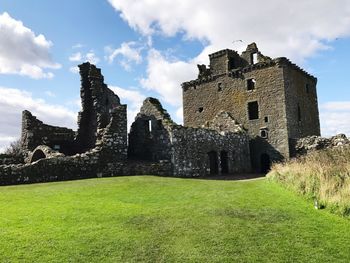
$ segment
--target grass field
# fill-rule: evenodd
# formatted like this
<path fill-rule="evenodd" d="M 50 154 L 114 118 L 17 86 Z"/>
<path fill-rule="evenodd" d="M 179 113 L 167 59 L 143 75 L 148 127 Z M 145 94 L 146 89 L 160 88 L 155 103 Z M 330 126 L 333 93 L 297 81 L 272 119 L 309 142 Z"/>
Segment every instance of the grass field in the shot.
<path fill-rule="evenodd" d="M 135 176 L 84 180 L 42 184 L 0 187 L 0 262 L 7 262 L 350 262 L 350 221 L 332 214 L 324 210 L 315 210 L 311 203 L 274 183 L 263 179 L 243 181 L 225 181 L 169 178 L 148 176 Z"/>

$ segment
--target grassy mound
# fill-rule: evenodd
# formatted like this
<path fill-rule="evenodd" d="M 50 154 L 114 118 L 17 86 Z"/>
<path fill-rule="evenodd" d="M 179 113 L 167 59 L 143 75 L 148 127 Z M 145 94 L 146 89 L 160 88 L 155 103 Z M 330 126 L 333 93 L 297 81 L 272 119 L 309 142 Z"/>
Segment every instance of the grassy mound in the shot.
<path fill-rule="evenodd" d="M 344 147 L 313 152 L 303 157 L 280 164 L 275 164 L 268 176 L 272 180 L 276 181 L 289 188 L 301 194 L 314 199 L 319 207 L 325 207 L 338 214 L 346 216 L 350 216 L 350 147 Z"/>
<path fill-rule="evenodd" d="M 225 181 L 167 178 L 147 176 L 105 178 L 76 181 L 4 187 L 0 187 L 0 262 L 350 262 L 350 221 L 321 210 L 316 210 L 304 199 L 281 187 L 264 179 L 244 181 Z"/>

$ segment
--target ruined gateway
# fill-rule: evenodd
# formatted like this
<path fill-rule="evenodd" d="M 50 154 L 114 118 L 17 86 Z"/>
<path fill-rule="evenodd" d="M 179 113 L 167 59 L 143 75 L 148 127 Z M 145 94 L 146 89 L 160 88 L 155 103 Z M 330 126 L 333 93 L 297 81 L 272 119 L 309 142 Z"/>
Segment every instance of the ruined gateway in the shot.
<path fill-rule="evenodd" d="M 119 97 L 110 90 L 104 82 L 100 69 L 89 63 L 79 65 L 81 80 L 81 93 L 82 109 L 78 117 L 78 131 L 44 124 L 28 111 L 24 111 L 22 117 L 22 133 L 21 142 L 25 163 L 0 165 L 0 185 L 125 175 L 146 174 L 187 177 L 267 171 L 272 162 L 290 158 L 295 154 L 294 147 L 297 140 L 303 137 L 320 134 L 316 87 L 316 79 L 285 58 L 272 59 L 260 53 L 255 43 L 251 43 L 241 55 L 232 50 L 222 50 L 209 55 L 211 66 L 198 65 L 199 70 L 198 79 L 182 83 L 184 111 L 184 126 L 176 124 L 156 98 L 146 98 L 127 135 L 126 105 L 121 104 Z"/>

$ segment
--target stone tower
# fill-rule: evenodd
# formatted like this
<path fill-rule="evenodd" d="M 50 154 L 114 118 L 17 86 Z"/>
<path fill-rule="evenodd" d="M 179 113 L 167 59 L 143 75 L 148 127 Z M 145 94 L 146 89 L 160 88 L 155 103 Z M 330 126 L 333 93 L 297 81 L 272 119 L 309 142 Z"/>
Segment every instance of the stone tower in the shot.
<path fill-rule="evenodd" d="M 258 171 L 264 172 L 268 169 L 271 162 L 293 157 L 294 140 L 311 135 L 320 135 L 320 130 L 316 88 L 317 79 L 283 57 L 272 59 L 260 53 L 255 43 L 251 43 L 240 56 L 236 51 L 225 49 L 209 55 L 210 61 L 209 69 L 204 65 L 198 65 L 199 73 L 197 79 L 182 84 L 183 93 L 184 125 L 191 127 L 204 127 L 221 111 L 229 112 L 236 121 L 246 129 L 250 137 L 250 147 L 252 166 Z"/>

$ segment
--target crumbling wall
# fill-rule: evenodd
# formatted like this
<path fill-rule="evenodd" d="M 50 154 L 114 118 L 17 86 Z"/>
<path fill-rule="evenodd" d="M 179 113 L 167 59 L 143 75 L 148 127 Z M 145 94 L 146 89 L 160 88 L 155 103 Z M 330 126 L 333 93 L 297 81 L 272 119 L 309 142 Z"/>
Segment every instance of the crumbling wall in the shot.
<path fill-rule="evenodd" d="M 294 148 L 294 156 L 297 156 L 306 154 L 313 151 L 326 149 L 333 148 L 348 146 L 350 145 L 350 141 L 346 136 L 345 134 L 339 134 L 329 138 L 327 138 L 319 136 L 309 136 L 302 138 L 293 140 Z"/>
<path fill-rule="evenodd" d="M 31 153 L 38 145 L 45 145 L 66 155 L 72 155 L 85 152 L 99 146 L 103 151 L 105 158 L 116 160 L 125 160 L 127 157 L 127 126 L 126 105 L 121 105 L 119 97 L 112 92 L 104 83 L 104 79 L 100 70 L 93 65 L 87 62 L 80 65 L 82 110 L 79 114 L 78 121 L 78 131 L 76 132 L 70 129 L 52 126 L 45 124 L 32 115 L 29 111 L 24 111 L 22 121 L 22 147 L 25 153 L 27 162 L 29 162 Z"/>
<path fill-rule="evenodd" d="M 157 161 L 164 160 L 170 160 L 172 151 L 171 148 L 171 144 L 169 136 L 169 130 L 171 125 L 175 125 L 171 119 L 170 116 L 162 106 L 158 100 L 154 98 L 147 98 L 144 102 L 131 127 L 129 135 L 129 143 L 128 154 L 129 158 L 139 160 Z"/>
<path fill-rule="evenodd" d="M 81 78 L 81 90 L 82 110 L 79 114 L 78 119 L 78 128 L 76 140 L 78 147 L 78 152 L 84 152 L 91 149 L 95 146 L 99 130 L 105 128 L 108 124 L 111 118 L 111 111 L 116 107 L 121 105 L 119 97 L 110 90 L 104 82 L 104 78 L 100 69 L 87 62 L 80 65 L 79 66 Z"/>
<path fill-rule="evenodd" d="M 165 176 L 169 176 L 173 175 L 168 172 L 172 170 L 171 162 L 130 162 L 126 161 L 120 162 L 107 162 L 103 160 L 103 154 L 97 150 L 90 150 L 92 151 L 72 156 L 61 156 L 42 159 L 30 164 L 22 164 L 0 165 L 0 185 L 9 185 L 58 181 L 71 180 L 90 178 L 129 175 L 143 175 L 148 174 Z"/>
<path fill-rule="evenodd" d="M 125 161 L 127 158 L 127 116 L 126 105 L 119 105 L 112 109 L 110 113 L 111 117 L 109 124 L 107 125 L 105 129 L 100 129 L 99 137 L 96 143 L 96 148 L 102 150 L 103 155 L 103 159 L 104 159 L 110 162 L 119 161 Z"/>
<path fill-rule="evenodd" d="M 28 111 L 22 111 L 22 133 L 21 137 L 22 145 L 22 149 L 25 157 L 28 157 L 31 151 L 33 151 L 37 146 L 42 145 L 46 145 L 63 153 L 70 156 L 74 151 L 74 144 L 75 132 L 72 130 L 67 128 L 52 126 L 45 124 L 34 116 Z"/>
<path fill-rule="evenodd" d="M 23 157 L 21 156 L 14 156 L 10 154 L 7 154 L 3 153 L 5 154 L 0 154 L 0 165 L 18 164 L 20 164 L 24 162 Z"/>
<path fill-rule="evenodd" d="M 159 161 L 164 160 L 171 161 L 172 165 L 172 174 L 178 176 L 186 177 L 203 176 L 210 174 L 248 172 L 250 169 L 249 144 L 248 137 L 243 130 L 232 118 L 228 113 L 221 113 L 212 122 L 208 123 L 206 128 L 189 128 L 178 125 L 172 121 L 168 113 L 164 110 L 159 101 L 153 98 L 147 98 L 144 102 L 139 113 L 131 127 L 129 138 L 129 157 L 134 159 Z M 209 157 L 209 152 L 215 152 L 217 156 L 216 161 L 218 165 L 217 171 L 211 171 Z M 223 131 L 228 125 L 236 129 L 237 133 Z M 225 120 L 226 122 L 223 127 L 218 125 L 219 120 Z M 227 163 L 224 168 L 222 161 Z"/>

